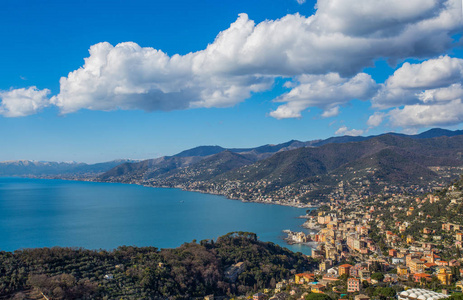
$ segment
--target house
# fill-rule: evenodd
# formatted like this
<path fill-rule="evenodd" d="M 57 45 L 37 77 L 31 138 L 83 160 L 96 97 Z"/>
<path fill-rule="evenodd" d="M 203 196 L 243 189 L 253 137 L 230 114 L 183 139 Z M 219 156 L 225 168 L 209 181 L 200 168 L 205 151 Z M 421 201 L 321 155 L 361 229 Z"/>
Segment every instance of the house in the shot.
<path fill-rule="evenodd" d="M 348 276 L 351 267 L 353 266 L 349 264 L 344 264 L 340 266 L 339 267 L 339 275 L 341 276 L 345 274 L 347 274 Z"/>
<path fill-rule="evenodd" d="M 370 300 L 370 297 L 366 295 L 360 294 L 361 295 L 356 295 L 354 298 L 354 300 Z"/>
<path fill-rule="evenodd" d="M 441 284 L 446 285 L 450 285 L 452 281 L 452 275 L 448 269 L 444 267 L 439 269 L 439 273 L 437 275 L 438 278 L 441 283 Z"/>
<path fill-rule="evenodd" d="M 299 284 L 308 283 L 314 281 L 314 274 L 304 273 L 300 273 L 295 275 L 295 283 Z"/>
<path fill-rule="evenodd" d="M 347 280 L 347 291 L 350 292 L 355 292 L 360 290 L 360 280 L 352 277 Z"/>
<path fill-rule="evenodd" d="M 245 267 L 245 266 L 244 262 L 239 262 L 231 266 L 226 270 L 224 276 L 232 282 L 235 282 L 239 274 L 240 274 L 244 271 Z"/>
<path fill-rule="evenodd" d="M 371 277 L 371 274 L 369 270 L 367 269 L 359 271 L 359 276 L 362 281 L 367 280 Z"/>
<path fill-rule="evenodd" d="M 409 264 L 410 270 L 411 274 L 420 273 L 424 272 L 424 262 L 418 259 L 412 259 Z"/>
<path fill-rule="evenodd" d="M 327 282 L 333 282 L 339 280 L 339 275 L 335 274 L 325 274 L 324 276 L 323 274 L 322 281 Z"/>
<path fill-rule="evenodd" d="M 254 294 L 253 296 L 253 300 L 263 300 L 267 299 L 267 295 L 259 292 L 259 293 Z"/>
<path fill-rule="evenodd" d="M 392 260 L 392 264 L 401 264 L 405 263 L 405 258 L 403 257 L 393 257 Z"/>
<path fill-rule="evenodd" d="M 315 285 L 311 285 L 311 292 L 314 293 L 323 293 L 323 291 L 325 288 L 325 286 L 321 284 L 313 284 Z"/>
<path fill-rule="evenodd" d="M 420 283 L 424 282 L 431 281 L 431 275 L 423 273 L 417 273 L 413 275 L 413 277 L 415 282 Z"/>

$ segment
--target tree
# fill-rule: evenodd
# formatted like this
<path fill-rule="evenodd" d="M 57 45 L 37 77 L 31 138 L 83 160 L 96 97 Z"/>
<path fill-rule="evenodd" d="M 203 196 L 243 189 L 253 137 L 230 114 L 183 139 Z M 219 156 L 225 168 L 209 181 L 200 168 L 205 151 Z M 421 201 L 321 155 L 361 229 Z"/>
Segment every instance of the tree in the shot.
<path fill-rule="evenodd" d="M 304 298 L 307 300 L 332 300 L 332 298 L 325 294 L 314 293 L 310 293 Z M 459 300 L 461 299 L 456 299 Z"/>
<path fill-rule="evenodd" d="M 446 299 L 453 300 L 463 300 L 463 294 L 461 293 L 456 293 L 452 294 L 449 298 Z"/>
<path fill-rule="evenodd" d="M 377 273 L 373 273 L 371 276 L 371 279 L 377 280 L 378 282 L 382 282 L 384 279 L 384 275 L 382 273 L 378 272 L 375 272 Z"/>

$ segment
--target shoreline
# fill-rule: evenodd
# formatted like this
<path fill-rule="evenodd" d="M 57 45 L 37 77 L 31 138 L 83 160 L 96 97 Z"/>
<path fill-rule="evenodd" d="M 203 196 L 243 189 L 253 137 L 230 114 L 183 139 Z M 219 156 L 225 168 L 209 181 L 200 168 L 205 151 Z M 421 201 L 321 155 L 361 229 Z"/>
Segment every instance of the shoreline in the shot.
<path fill-rule="evenodd" d="M 255 203 L 286 206 L 302 209 L 304 208 L 311 209 L 317 209 L 320 205 L 299 204 L 283 203 L 279 201 L 277 202 L 264 201 L 254 200 L 250 200 L 228 197 L 227 195 L 217 192 L 217 193 L 194 189 L 189 189 L 181 187 L 159 186 L 140 183 L 117 182 L 109 181 L 103 181 L 95 180 L 95 177 L 89 178 L 70 178 L 51 176 L 35 176 L 20 175 L 16 176 L 0 176 L 6 178 L 17 178 L 40 179 L 62 180 L 67 181 L 92 182 L 101 183 L 111 183 L 133 185 L 141 186 L 151 188 L 162 188 L 179 189 L 183 191 L 191 192 L 195 192 L 205 194 L 213 195 L 222 196 L 230 200 L 238 200 L 244 203 Z"/>
<path fill-rule="evenodd" d="M 316 206 L 308 205 L 296 205 L 288 203 L 260 201 L 256 201 L 240 199 L 232 198 L 227 196 L 220 193 L 216 193 L 206 192 L 201 190 L 191 189 L 187 189 L 179 187 L 159 186 L 150 185 L 137 183 L 117 182 L 110 182 L 94 180 L 94 178 L 62 178 L 58 177 L 28 176 L 1 176 L 4 178 L 17 178 L 28 179 L 51 180 L 58 180 L 74 182 L 108 183 L 130 185 L 153 188 L 174 189 L 183 191 L 188 192 L 194 192 L 203 194 L 210 195 L 220 196 L 227 200 L 238 200 L 244 203 L 253 203 L 264 204 L 277 205 L 296 208 L 299 209 L 309 209 L 313 210 L 317 208 Z M 280 239 L 286 246 L 292 246 L 296 244 L 288 242 L 282 235 Z M 298 244 L 309 248 L 312 252 L 313 248 L 309 246 L 311 245 L 302 244 Z M 79 247 L 81 246 L 65 246 L 55 245 L 58 247 L 68 247 L 72 248 Z M 26 247 L 17 249 L 15 250 L 30 249 L 30 247 Z M 303 224 L 299 224 L 298 227 L 304 230 Z M 294 252 L 301 252 L 296 250 L 292 250 L 288 247 L 288 249 Z M 304 218 L 299 217 L 294 217 L 294 218 L 303 220 Z M 31 249 L 38 248 L 44 248 L 42 247 L 34 247 Z M 111 249 L 105 249 L 108 250 L 113 250 Z"/>

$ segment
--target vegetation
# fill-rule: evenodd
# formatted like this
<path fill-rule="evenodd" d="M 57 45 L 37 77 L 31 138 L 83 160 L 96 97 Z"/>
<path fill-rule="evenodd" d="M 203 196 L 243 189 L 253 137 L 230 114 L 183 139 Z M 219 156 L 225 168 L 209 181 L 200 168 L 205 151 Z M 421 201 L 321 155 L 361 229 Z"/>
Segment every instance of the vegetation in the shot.
<path fill-rule="evenodd" d="M 0 252 L 0 296 L 16 296 L 35 291 L 53 299 L 92 299 L 96 298 L 109 299 L 123 298 L 128 299 L 152 299 L 157 298 L 184 299 L 212 294 L 229 296 L 251 292 L 270 287 L 277 281 L 289 277 L 293 269 L 298 272 L 309 270 L 312 262 L 300 253 L 295 253 L 271 243 L 259 242 L 255 234 L 244 232 L 234 232 L 218 238 L 217 241 L 209 240 L 187 243 L 177 248 L 159 250 L 154 247 L 136 247 L 122 246 L 113 251 L 58 248 L 29 249 L 12 252 Z M 243 261 L 246 267 L 233 283 L 224 274 L 228 266 Z"/>

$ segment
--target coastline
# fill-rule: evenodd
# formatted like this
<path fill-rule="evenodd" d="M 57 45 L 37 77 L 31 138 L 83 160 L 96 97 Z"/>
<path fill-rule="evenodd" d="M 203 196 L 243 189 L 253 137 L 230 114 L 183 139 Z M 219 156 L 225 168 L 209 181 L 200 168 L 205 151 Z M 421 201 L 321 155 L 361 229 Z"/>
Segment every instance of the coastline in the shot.
<path fill-rule="evenodd" d="M 143 187 L 151 187 L 156 188 L 176 190 L 188 192 L 197 192 L 201 194 L 220 196 L 227 200 L 240 200 L 241 203 L 273 204 L 278 204 L 276 205 L 300 209 L 316 209 L 313 207 L 303 207 L 296 205 L 289 205 L 286 203 L 280 203 L 260 201 L 252 201 L 240 199 L 234 199 L 219 193 L 209 193 L 204 191 L 198 190 L 183 189 L 178 187 L 160 186 L 146 185 L 134 183 L 107 182 L 95 180 L 92 178 L 62 178 L 53 176 L 42 177 L 44 176 L 6 176 L 3 178 L 16 178 L 45 180 L 51 180 L 75 182 L 104 183 L 116 183 L 126 185 L 131 185 Z M 295 252 L 302 252 L 309 256 L 312 249 L 311 247 L 304 249 L 293 248 L 291 244 L 286 243 L 282 234 L 281 236 L 282 229 L 287 228 L 288 221 L 294 230 L 298 231 L 304 229 L 302 228 L 303 219 L 299 218 L 301 215 L 305 215 L 305 211 L 295 211 L 295 215 L 289 220 L 280 222 L 282 226 L 279 225 L 276 232 L 281 232 L 278 235 L 279 244 L 290 249 Z M 269 240 L 264 238 L 264 242 Z M 86 248 L 90 246 L 82 246 Z M 303 248 L 307 247 L 305 244 Z M 294 227 L 295 224 L 298 227 Z M 41 247 L 38 244 L 37 247 Z M 25 246 L 26 248 L 31 246 Z M 182 242 L 189 241 L 188 240 Z"/>

